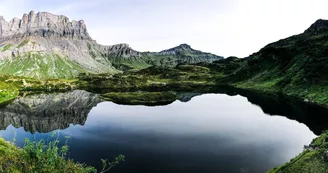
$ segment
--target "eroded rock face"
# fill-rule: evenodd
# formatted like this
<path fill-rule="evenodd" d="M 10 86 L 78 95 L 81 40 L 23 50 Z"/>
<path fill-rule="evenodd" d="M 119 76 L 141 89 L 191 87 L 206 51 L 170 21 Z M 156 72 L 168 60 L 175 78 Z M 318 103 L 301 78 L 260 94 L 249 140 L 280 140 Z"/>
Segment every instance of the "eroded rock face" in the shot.
<path fill-rule="evenodd" d="M 22 19 L 15 18 L 8 22 L 4 20 L 4 18 L 0 16 L 0 37 L 3 39 L 8 39 L 24 37 L 29 36 L 39 36 L 51 38 L 54 37 L 60 37 L 76 39 L 82 39 L 91 40 L 91 38 L 87 31 L 86 25 L 83 20 L 77 21 L 70 21 L 68 17 L 61 15 L 55 15 L 50 13 L 44 12 L 40 12 L 36 14 L 33 10 L 28 14 L 24 14 Z"/>
<path fill-rule="evenodd" d="M 65 93 L 42 94 L 32 95 L 18 98 L 12 103 L 1 109 L 0 110 L 0 129 L 5 130 L 10 124 L 17 128 L 23 127 L 25 131 L 28 131 L 32 133 L 39 132 L 45 133 L 53 131 L 59 129 L 63 129 L 68 128 L 70 124 L 77 124 L 84 125 L 89 113 L 94 106 L 95 106 L 102 101 L 96 95 L 85 91 L 77 90 Z"/>
<path fill-rule="evenodd" d="M 60 57 L 63 59 L 68 59 L 70 65 L 72 66 L 72 70 L 68 69 L 66 73 L 69 74 L 77 70 L 81 72 L 102 73 L 117 73 L 118 71 L 112 66 L 110 61 L 108 61 L 103 52 L 99 52 L 106 47 L 98 44 L 88 34 L 86 25 L 83 20 L 77 21 L 70 21 L 68 17 L 61 15 L 55 15 L 50 13 L 44 12 L 35 13 L 33 10 L 28 14 L 24 14 L 21 19 L 15 18 L 8 22 L 2 17 L 0 17 L 0 61 L 18 57 L 23 58 L 30 58 L 30 54 L 38 54 L 39 57 Z M 33 76 L 27 76 L 30 77 L 43 78 L 43 76 L 49 77 L 50 75 L 40 74 L 47 69 L 40 69 L 40 72 Z M 97 57 L 91 54 L 89 44 L 92 47 L 100 47 L 101 49 L 97 50 Z M 17 69 L 17 72 L 13 71 L 9 75 L 18 75 L 25 76 L 22 72 L 26 69 Z M 32 69 L 36 66 L 46 66 L 50 63 L 45 61 L 45 65 L 36 65 L 32 63 L 30 68 Z M 57 70 L 60 71 L 60 67 L 54 67 L 54 74 Z M 59 64 L 62 62 L 56 62 L 52 61 L 51 64 Z M 13 63 L 11 61 L 7 62 L 3 62 L 4 64 Z M 2 73 L 7 75 L 6 71 L 0 71 Z M 59 76 L 54 76 L 52 77 L 56 78 Z M 63 79 L 66 76 L 62 76 Z"/>

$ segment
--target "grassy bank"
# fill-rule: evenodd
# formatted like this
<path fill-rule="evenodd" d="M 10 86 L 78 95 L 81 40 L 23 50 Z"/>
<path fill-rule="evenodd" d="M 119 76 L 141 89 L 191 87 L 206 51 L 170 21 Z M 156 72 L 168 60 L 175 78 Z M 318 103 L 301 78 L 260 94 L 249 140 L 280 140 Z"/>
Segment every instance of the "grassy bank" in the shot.
<path fill-rule="evenodd" d="M 108 101 L 111 101 L 118 104 L 138 105 L 146 105 L 150 106 L 155 105 L 164 105 L 169 104 L 175 101 L 177 98 L 173 93 L 169 92 L 110 92 L 112 93 L 107 93 L 102 95 L 102 98 Z"/>
<path fill-rule="evenodd" d="M 305 147 L 304 151 L 296 157 L 292 159 L 287 163 L 279 167 L 269 170 L 268 173 L 304 173 L 322 173 L 327 172 L 328 168 L 328 154 L 326 157 L 325 154 L 328 149 L 328 132 L 326 132 L 319 136 L 318 138 L 314 139 L 310 145 Z"/>
<path fill-rule="evenodd" d="M 23 172 L 44 172 L 59 173 L 63 172 L 72 173 L 83 173 L 96 172 L 95 168 L 82 164 L 77 163 L 72 160 L 65 158 L 69 146 L 66 145 L 60 148 L 58 146 L 58 141 L 51 142 L 47 144 L 44 141 L 34 142 L 27 140 L 25 145 L 22 149 L 15 146 L 1 138 L 0 139 L 0 151 L 1 155 L 0 160 L 0 172 L 16 173 Z"/>
<path fill-rule="evenodd" d="M 326 107 L 328 107 L 328 86 L 322 85 L 299 85 L 283 87 L 282 88 L 276 85 L 274 81 L 267 81 L 263 82 L 245 82 L 241 83 L 241 82 L 233 84 L 231 85 L 237 88 L 246 89 L 254 91 L 261 93 L 279 94 L 283 94 L 290 97 L 297 98 L 304 101 L 305 102 L 309 102 L 320 105 Z"/>
<path fill-rule="evenodd" d="M 69 147 L 66 142 L 63 146 L 59 147 L 59 140 L 47 141 L 42 140 L 38 141 L 30 141 L 29 139 L 25 139 L 25 144 L 23 148 L 19 148 L 11 143 L 6 141 L 2 138 L 0 138 L 0 172 L 9 173 L 20 173 L 24 172 L 29 173 L 41 173 L 39 172 L 48 173 L 97 173 L 98 171 L 93 167 L 73 161 L 67 157 Z M 120 155 L 110 162 L 106 160 L 101 160 L 103 165 L 103 169 L 98 172 L 102 173 L 108 172 L 112 168 L 124 160 L 124 155 Z"/>

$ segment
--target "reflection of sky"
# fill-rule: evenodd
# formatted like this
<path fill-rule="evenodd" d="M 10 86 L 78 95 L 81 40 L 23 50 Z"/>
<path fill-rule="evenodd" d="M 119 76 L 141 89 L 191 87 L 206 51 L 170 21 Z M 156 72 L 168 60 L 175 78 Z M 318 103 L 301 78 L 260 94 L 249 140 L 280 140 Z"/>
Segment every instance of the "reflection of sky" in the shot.
<path fill-rule="evenodd" d="M 189 103 L 184 103 L 177 101 L 170 105 L 155 107 L 117 105 L 109 102 L 99 103 L 90 113 L 84 126 L 78 125 L 70 127 L 64 130 L 58 130 L 59 139 L 64 140 L 64 136 L 72 136 L 69 142 L 71 146 L 71 156 L 76 157 L 81 161 L 95 163 L 89 159 L 98 159 L 107 157 L 106 152 L 112 152 L 123 153 L 132 159 L 126 164 L 132 167 L 145 164 L 151 169 L 153 168 L 147 164 L 154 162 L 152 166 L 157 167 L 163 166 L 169 171 L 170 166 L 174 169 L 182 165 L 187 171 L 189 164 L 198 159 L 210 161 L 217 160 L 212 166 L 213 170 L 234 171 L 231 167 L 247 167 L 251 169 L 258 168 L 251 172 L 262 172 L 269 168 L 283 163 L 302 151 L 303 145 L 308 144 L 315 136 L 305 125 L 288 119 L 284 117 L 265 115 L 260 108 L 249 103 L 246 98 L 238 96 L 233 97 L 225 95 L 206 94 L 192 99 Z M 9 125 L 6 131 L 2 131 L 0 134 L 7 139 L 13 139 L 13 129 L 16 133 L 18 145 L 26 137 L 39 139 L 44 138 L 48 139 L 51 133 L 30 135 L 21 128 L 16 129 Z M 120 169 L 124 172 L 132 171 L 125 167 Z M 156 172 L 155 168 L 149 172 Z M 145 172 L 148 170 L 139 170 Z"/>

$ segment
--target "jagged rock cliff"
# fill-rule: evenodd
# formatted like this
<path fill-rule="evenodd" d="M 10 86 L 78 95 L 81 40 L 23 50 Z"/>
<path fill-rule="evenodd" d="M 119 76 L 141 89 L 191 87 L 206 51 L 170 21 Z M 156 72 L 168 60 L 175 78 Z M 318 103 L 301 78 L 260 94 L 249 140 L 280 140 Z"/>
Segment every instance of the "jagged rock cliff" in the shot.
<path fill-rule="evenodd" d="M 166 66 L 174 66 L 180 63 L 196 63 L 205 61 L 210 62 L 223 58 L 212 54 L 205 53 L 191 49 L 190 46 L 184 44 L 178 47 L 157 53 L 144 53 L 133 50 L 128 44 L 121 44 L 110 46 L 104 46 L 99 44 L 90 37 L 86 25 L 83 20 L 77 21 L 70 21 L 68 17 L 44 12 L 36 13 L 32 11 L 23 15 L 21 19 L 15 18 L 7 22 L 4 18 L 0 16 L 0 74 L 4 74 L 24 76 L 43 79 L 44 78 L 71 78 L 76 76 L 80 73 L 90 72 L 93 73 L 117 73 L 122 70 L 135 69 L 142 69 L 153 65 Z"/>
<path fill-rule="evenodd" d="M 28 14 L 24 14 L 22 19 L 14 18 L 10 22 L 6 22 L 3 17 L 0 17 L 0 37 L 3 39 L 11 39 L 17 37 L 18 39 L 22 37 L 31 36 L 39 36 L 51 38 L 52 37 L 76 38 L 79 39 L 92 40 L 88 33 L 85 25 L 83 20 L 77 21 L 70 21 L 68 17 L 60 15 L 55 15 L 50 13 L 44 12 L 36 13 L 32 11 Z"/>
<path fill-rule="evenodd" d="M 7 74 L 40 78 L 70 78 L 76 76 L 80 73 L 88 72 L 97 73 L 116 73 L 117 71 L 109 61 L 103 60 L 105 57 L 94 57 L 90 54 L 88 45 L 98 45 L 90 36 L 87 31 L 86 24 L 82 21 L 70 21 L 67 17 L 60 15 L 56 15 L 44 12 L 35 13 L 32 11 L 28 14 L 24 14 L 21 19 L 15 18 L 9 22 L 5 21 L 3 17 L 0 17 L 0 48 L 0 73 Z"/>
<path fill-rule="evenodd" d="M 43 94 L 33 95 L 17 98 L 14 102 L 1 109 L 0 110 L 0 129 L 4 130 L 11 124 L 17 128 L 23 127 L 25 131 L 28 131 L 32 133 L 36 132 L 40 132 L 44 133 L 59 129 L 63 129 L 68 128 L 70 124 L 77 124 L 84 125 L 84 124 L 91 109 L 102 101 L 94 94 L 79 90 L 74 91 L 65 93 Z"/>

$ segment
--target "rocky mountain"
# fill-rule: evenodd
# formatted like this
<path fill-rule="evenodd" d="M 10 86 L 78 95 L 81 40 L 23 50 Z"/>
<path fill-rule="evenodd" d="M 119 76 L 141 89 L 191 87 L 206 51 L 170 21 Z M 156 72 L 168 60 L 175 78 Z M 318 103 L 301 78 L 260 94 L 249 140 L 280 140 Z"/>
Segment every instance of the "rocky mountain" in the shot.
<path fill-rule="evenodd" d="M 94 94 L 84 91 L 76 90 L 66 93 L 42 94 L 35 95 L 31 95 L 23 97 L 18 98 L 4 108 L 0 109 L 0 129 L 6 129 L 10 124 L 17 128 L 23 127 L 25 131 L 28 131 L 32 133 L 36 132 L 40 132 L 45 133 L 50 132 L 54 130 L 67 128 L 71 124 L 77 124 L 84 125 L 84 124 L 91 109 L 102 101 Z"/>
<path fill-rule="evenodd" d="M 218 60 L 223 59 L 223 57 L 215 55 L 210 53 L 206 53 L 196 50 L 192 49 L 190 45 L 186 44 L 181 44 L 179 46 L 156 53 L 147 53 L 143 54 L 148 58 L 148 63 L 149 61 L 151 65 L 169 67 L 173 67 L 179 64 L 183 64 L 186 63 L 190 64 L 194 64 L 202 62 L 210 62 L 208 63 Z"/>
<path fill-rule="evenodd" d="M 142 69 L 154 65 L 173 66 L 179 63 L 195 63 L 204 61 L 209 62 L 223 58 L 215 55 L 192 50 L 188 45 L 181 45 L 169 53 L 168 50 L 157 53 L 143 53 L 134 50 L 126 44 L 121 44 L 110 46 L 104 46 L 99 44 L 90 37 L 85 24 L 83 20 L 77 21 L 70 21 L 68 17 L 44 12 L 36 13 L 32 11 L 23 15 L 21 19 L 15 18 L 7 22 L 4 18 L 0 16 L 0 74 L 5 74 L 30 77 L 42 79 L 47 78 L 71 78 L 76 76 L 80 73 L 117 73 L 123 70 L 134 69 Z"/>

